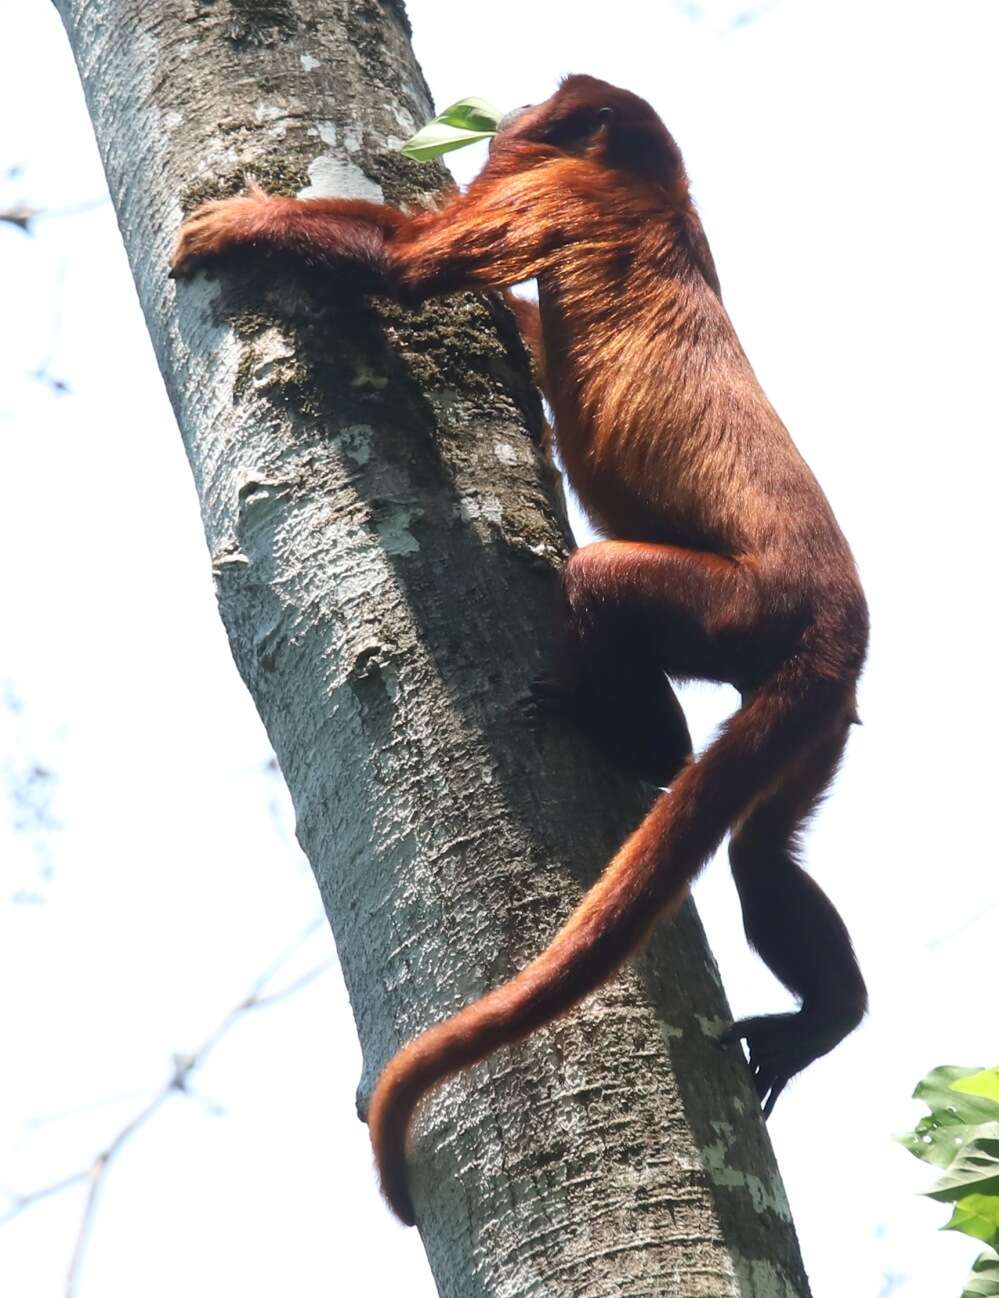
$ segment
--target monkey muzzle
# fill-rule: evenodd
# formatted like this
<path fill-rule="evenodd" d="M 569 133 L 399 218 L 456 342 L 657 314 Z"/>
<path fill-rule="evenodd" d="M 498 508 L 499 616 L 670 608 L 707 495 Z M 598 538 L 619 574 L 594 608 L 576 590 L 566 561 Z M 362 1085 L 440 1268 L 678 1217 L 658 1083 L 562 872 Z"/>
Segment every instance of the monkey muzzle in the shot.
<path fill-rule="evenodd" d="M 497 135 L 502 133 L 513 125 L 535 106 L 533 105 L 525 105 L 507 112 L 497 124 L 496 131 Z"/>

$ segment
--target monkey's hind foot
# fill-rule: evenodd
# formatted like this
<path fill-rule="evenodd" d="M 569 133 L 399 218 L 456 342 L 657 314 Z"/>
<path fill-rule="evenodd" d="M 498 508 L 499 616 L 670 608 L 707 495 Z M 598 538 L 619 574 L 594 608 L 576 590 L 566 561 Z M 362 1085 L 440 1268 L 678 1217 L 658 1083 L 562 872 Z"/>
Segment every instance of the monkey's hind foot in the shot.
<path fill-rule="evenodd" d="M 765 1118 L 769 1118 L 780 1095 L 790 1079 L 818 1058 L 832 1050 L 859 1022 L 859 1017 L 830 1010 L 821 1011 L 804 1007 L 797 1012 L 747 1018 L 733 1023 L 720 1039 L 723 1046 L 742 1039 L 746 1042 L 752 1078 Z"/>
<path fill-rule="evenodd" d="M 667 787 L 691 758 L 691 743 L 683 714 L 664 677 L 656 681 L 657 689 L 650 689 L 639 698 L 608 688 L 606 695 L 558 672 L 549 671 L 532 680 L 528 703 L 533 714 L 541 714 L 567 721 L 581 729 L 621 769 L 657 787 Z"/>
<path fill-rule="evenodd" d="M 581 720 L 580 688 L 553 671 L 541 673 L 531 681 L 525 705 L 538 713 Z"/>

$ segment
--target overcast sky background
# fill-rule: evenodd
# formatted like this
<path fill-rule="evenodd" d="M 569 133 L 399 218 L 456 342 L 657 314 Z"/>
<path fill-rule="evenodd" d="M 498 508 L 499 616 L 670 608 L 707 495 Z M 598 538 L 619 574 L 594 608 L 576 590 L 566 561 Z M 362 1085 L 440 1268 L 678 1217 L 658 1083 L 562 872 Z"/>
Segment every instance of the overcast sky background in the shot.
<path fill-rule="evenodd" d="M 996 1064 L 995 935 L 999 898 L 994 841 L 994 509 L 996 222 L 994 90 L 999 8 L 992 0 L 783 0 L 741 25 L 742 5 L 508 0 L 498 9 L 409 0 L 418 53 L 439 105 L 473 92 L 505 109 L 547 96 L 561 73 L 586 70 L 650 98 L 684 149 L 731 313 L 761 379 L 828 493 L 857 554 L 874 614 L 873 647 L 847 766 L 810 842 L 809 864 L 847 917 L 872 991 L 872 1013 L 861 1031 L 787 1090 L 770 1125 L 817 1298 L 956 1298 L 977 1248 L 963 1237 L 935 1233 L 947 1211 L 917 1196 L 929 1173 L 890 1139 L 921 1112 L 907 1096 L 936 1063 Z M 232 664 L 215 607 L 194 490 L 142 322 L 109 205 L 38 222 L 33 238 L 0 224 L 0 435 L 3 453 L 1 682 L 14 706 L 0 706 L 0 771 L 13 787 L 37 761 L 57 773 L 51 811 L 62 829 L 18 834 L 13 802 L 0 822 L 0 1186 L 26 1192 L 80 1168 L 165 1079 L 173 1052 L 193 1049 L 319 909 L 310 873 L 294 847 L 286 798 L 266 768 L 270 748 Z M 434 1295 L 416 1233 L 397 1228 L 377 1196 L 365 1131 L 353 1114 L 360 1059 L 339 976 L 329 973 L 292 999 L 240 1022 L 196 1078 L 197 1099 L 173 1098 L 113 1167 L 85 1261 L 80 1298 L 357 1293 Z M 0 1 L 0 175 L 19 162 L 24 174 L 0 183 L 0 207 L 20 198 L 54 211 L 101 196 L 104 182 L 68 47 L 53 9 L 38 0 Z M 57 1298 L 83 1203 L 74 1189 L 0 1227 L 0 1293 L 16 1298 Z M 733 887 L 719 859 L 696 892 L 736 1015 L 779 1008 L 787 999 L 744 944 Z M 686 693 L 701 738 L 733 704 L 729 692 L 699 688 Z M 287 977 L 326 958 L 330 940 L 322 932 L 298 953 Z M 72 392 L 61 397 L 30 376 L 45 359 Z M 472 149 L 453 160 L 463 179 L 481 163 Z"/>

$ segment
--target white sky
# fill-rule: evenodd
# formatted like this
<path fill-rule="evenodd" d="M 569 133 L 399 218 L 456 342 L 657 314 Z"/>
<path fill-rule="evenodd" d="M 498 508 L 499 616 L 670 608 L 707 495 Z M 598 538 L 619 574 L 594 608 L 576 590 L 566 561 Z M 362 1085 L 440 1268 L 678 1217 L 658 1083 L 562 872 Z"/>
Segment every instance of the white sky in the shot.
<path fill-rule="evenodd" d="M 724 32 L 738 4 L 707 1 L 703 23 L 666 3 L 523 3 L 471 8 L 409 0 L 419 56 L 440 105 L 472 92 L 507 108 L 548 95 L 560 73 L 586 70 L 651 98 L 684 148 L 731 312 L 765 386 L 827 490 L 858 556 L 874 615 L 873 649 L 848 764 L 810 843 L 809 864 L 848 918 L 872 990 L 872 1014 L 860 1033 L 789 1088 L 770 1124 L 817 1298 L 956 1298 L 977 1247 L 962 1237 L 934 1233 L 946 1210 L 915 1196 L 930 1178 L 891 1138 L 920 1112 L 906 1097 L 936 1063 L 999 1063 L 993 986 L 999 893 L 992 823 L 995 756 L 993 508 L 996 346 L 995 64 L 999 19 L 993 0 L 783 0 L 751 26 Z M 194 492 L 140 317 L 109 207 L 39 225 L 33 240 L 0 224 L 0 421 L 6 490 L 0 525 L 4 588 L 0 675 L 25 705 L 17 719 L 0 709 L 0 764 L 16 773 L 30 757 L 55 768 L 61 831 L 47 842 L 56 877 L 39 879 L 38 843 L 0 822 L 0 1042 L 0 1184 L 27 1191 L 78 1168 L 165 1077 L 172 1052 L 192 1049 L 311 917 L 318 902 L 264 768 L 269 747 L 231 663 L 214 604 Z M 297 997 L 239 1025 L 197 1077 L 197 1092 L 226 1109 L 175 1098 L 125 1153 L 110 1177 L 83 1272 L 81 1298 L 355 1293 L 434 1295 L 416 1235 L 395 1226 L 376 1195 L 366 1137 L 352 1110 L 360 1060 L 340 983 L 329 974 Z M 35 0 L 0 4 L 0 170 L 22 161 L 26 174 L 0 194 L 58 208 L 99 195 L 103 182 L 71 61 L 53 10 Z M 0 1295 L 33 1298 L 59 1295 L 82 1200 L 74 1190 L 0 1228 Z M 696 891 L 736 1014 L 780 1007 L 783 993 L 745 947 L 732 886 L 719 860 Z M 73 390 L 59 399 L 27 377 L 46 352 L 61 276 L 63 303 L 52 368 Z M 723 690 L 687 694 L 702 736 L 731 704 Z M 327 951 L 321 935 L 295 966 L 304 969 Z M 463 177 L 479 165 L 472 151 L 454 157 Z M 7 903 L 20 890 L 43 901 Z"/>

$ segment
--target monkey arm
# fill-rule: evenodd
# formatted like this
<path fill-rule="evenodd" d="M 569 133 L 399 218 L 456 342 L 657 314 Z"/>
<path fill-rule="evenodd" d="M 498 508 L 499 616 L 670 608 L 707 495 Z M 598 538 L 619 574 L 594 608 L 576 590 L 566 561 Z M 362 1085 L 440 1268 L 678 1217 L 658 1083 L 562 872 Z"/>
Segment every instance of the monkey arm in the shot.
<path fill-rule="evenodd" d="M 374 291 L 382 284 L 385 239 L 408 219 L 393 207 L 361 200 L 307 199 L 271 196 L 252 182 L 246 195 L 203 203 L 180 228 L 171 260 L 171 277 L 184 279 L 205 264 L 237 252 L 272 255 L 337 274 L 359 291 Z"/>
<path fill-rule="evenodd" d="M 564 238 L 554 197 L 559 185 L 559 163 L 510 174 L 484 172 L 467 193 L 456 195 L 440 210 L 406 214 L 389 206 L 358 200 L 288 198 L 268 195 L 254 184 L 244 196 L 205 203 L 193 213 L 180 230 L 171 263 L 171 276 L 183 279 L 208 262 L 238 252 L 264 254 L 334 274 L 342 285 L 355 291 L 382 293 L 408 301 L 474 288 L 498 287 L 533 278 L 543 269 Z"/>
<path fill-rule="evenodd" d="M 554 163 L 507 175 L 493 175 L 488 168 L 466 193 L 456 196 L 442 211 L 419 213 L 390 234 L 386 242 L 391 287 L 403 298 L 418 299 L 469 289 L 499 288 L 537 277 L 547 266 L 566 237 L 556 197 L 564 164 Z"/>

